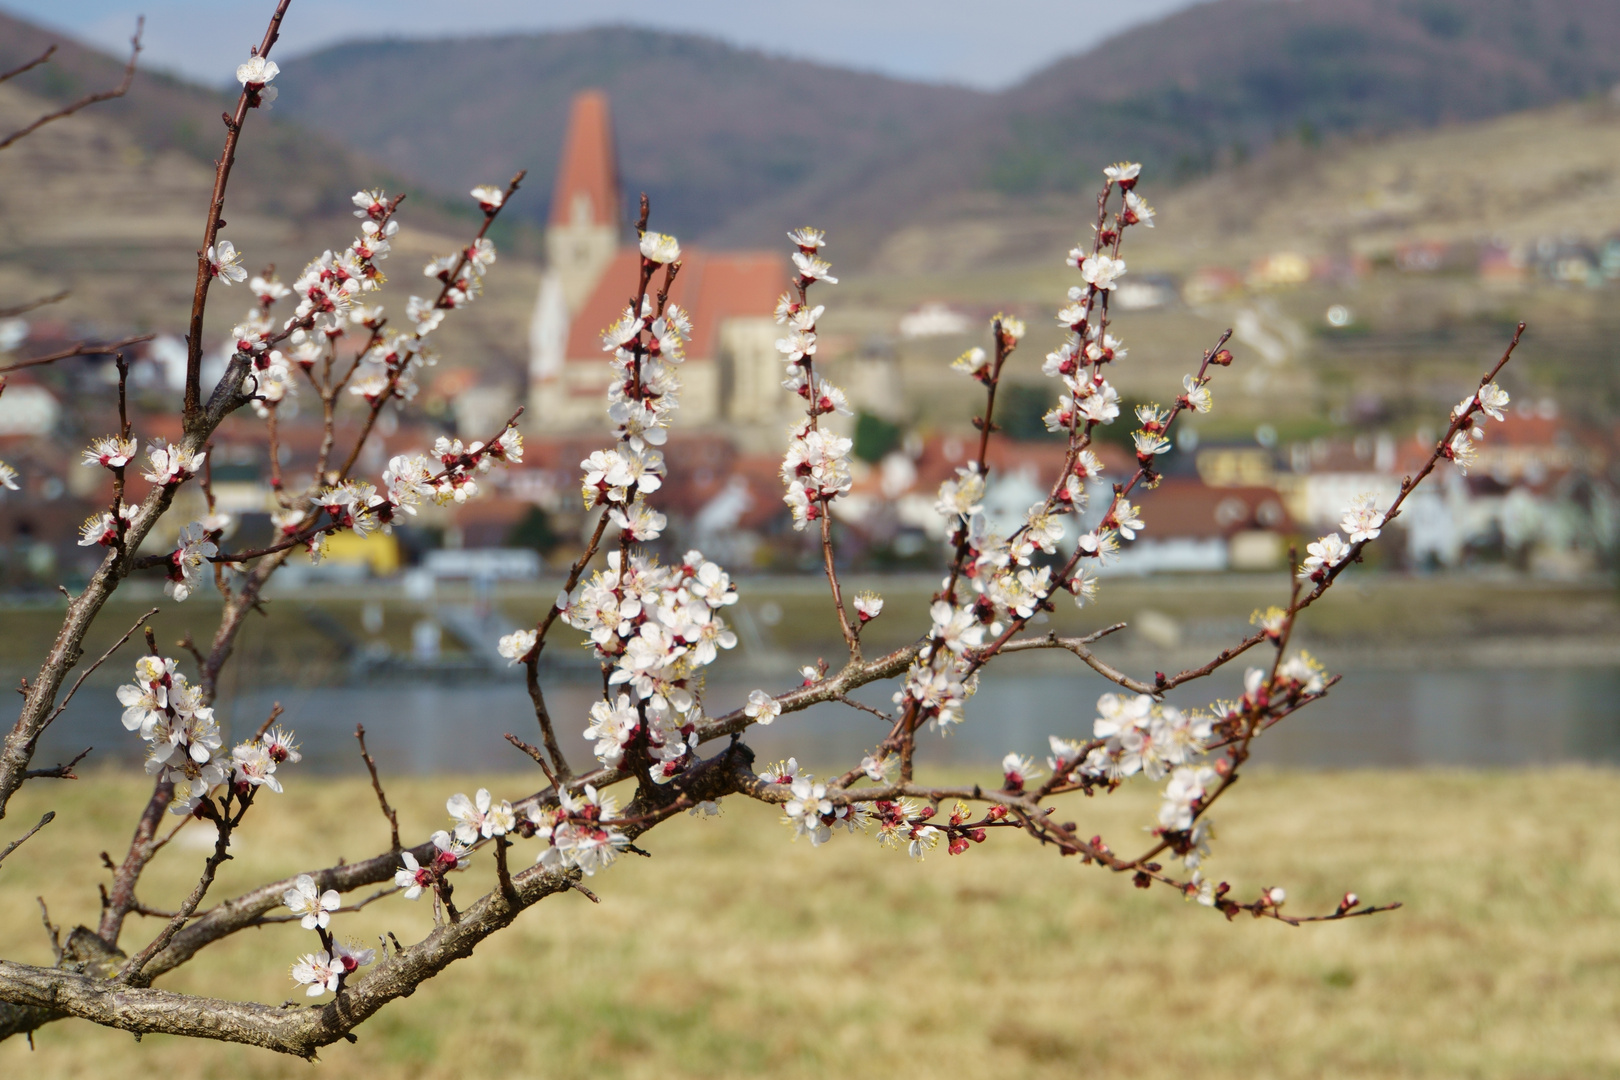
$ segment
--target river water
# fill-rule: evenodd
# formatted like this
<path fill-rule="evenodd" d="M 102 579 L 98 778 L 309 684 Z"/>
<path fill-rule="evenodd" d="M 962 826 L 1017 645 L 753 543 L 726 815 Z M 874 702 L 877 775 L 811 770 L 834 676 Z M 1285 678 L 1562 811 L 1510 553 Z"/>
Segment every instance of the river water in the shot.
<path fill-rule="evenodd" d="M 1459 667 L 1425 671 L 1379 667 L 1347 670 L 1328 697 L 1284 721 L 1256 743 L 1256 761 L 1282 766 L 1325 769 L 1422 766 L 1513 767 L 1565 763 L 1620 764 L 1620 667 Z M 522 680 L 493 677 L 450 682 L 406 676 L 332 686 L 250 689 L 220 701 L 218 715 L 235 736 L 252 732 L 278 700 L 300 741 L 308 767 L 325 773 L 359 770 L 353 735 L 356 722 L 365 723 L 372 752 L 387 771 L 421 773 L 516 770 L 533 766 L 501 737 L 507 731 L 538 744 L 537 726 Z M 1048 735 L 1088 736 L 1097 697 L 1114 687 L 1089 669 L 993 671 L 969 705 L 967 721 L 948 736 L 924 735 L 918 760 L 958 764 L 990 763 L 1010 750 L 1045 758 Z M 746 737 L 762 761 L 793 755 L 819 774 L 848 768 L 885 733 L 881 719 L 844 705 L 824 704 L 755 729 Z M 97 680 L 87 686 L 43 737 L 35 765 L 48 765 L 94 745 L 93 762 L 138 762 L 140 741 L 122 728 L 111 685 Z M 547 682 L 548 703 L 562 730 L 565 751 L 577 767 L 591 758 L 582 734 L 589 705 L 600 693 L 600 683 L 565 675 Z M 1187 707 L 1238 694 L 1242 665 L 1171 695 L 1171 702 Z M 755 685 L 779 693 L 794 684 L 779 672 L 754 681 L 711 681 L 705 698 L 716 708 L 741 702 Z M 860 700 L 883 708 L 895 684 L 862 688 Z"/>

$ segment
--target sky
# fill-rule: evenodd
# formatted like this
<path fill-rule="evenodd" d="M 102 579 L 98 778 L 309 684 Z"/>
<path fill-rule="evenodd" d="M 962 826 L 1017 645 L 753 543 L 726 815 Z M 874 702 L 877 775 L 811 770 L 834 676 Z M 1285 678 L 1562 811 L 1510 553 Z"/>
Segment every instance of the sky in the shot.
<path fill-rule="evenodd" d="M 997 89 L 1010 85 L 1061 56 L 1080 51 L 1123 29 L 1189 6 L 1202 0 L 883 0 L 822 0 L 792 5 L 773 0 L 669 0 L 656 4 L 618 0 L 561 3 L 557 0 L 481 0 L 477 4 L 427 0 L 293 0 L 277 51 L 289 57 L 342 41 L 386 37 L 441 37 L 628 24 L 698 33 L 777 54 L 859 68 L 905 78 Z M 138 13 L 147 17 L 143 63 L 211 85 L 225 84 L 251 44 L 258 43 L 274 4 L 263 0 L 0 0 L 0 9 L 117 54 L 125 50 Z"/>

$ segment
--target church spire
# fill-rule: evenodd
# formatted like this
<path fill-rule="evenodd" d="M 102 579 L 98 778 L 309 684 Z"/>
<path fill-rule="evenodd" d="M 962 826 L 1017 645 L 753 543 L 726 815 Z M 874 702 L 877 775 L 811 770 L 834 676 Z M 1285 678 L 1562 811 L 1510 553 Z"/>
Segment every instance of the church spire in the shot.
<path fill-rule="evenodd" d="M 606 94 L 598 89 L 579 92 L 573 99 L 563 152 L 553 192 L 549 222 L 553 226 L 606 226 L 617 229 L 620 222 L 620 197 L 609 104 Z"/>

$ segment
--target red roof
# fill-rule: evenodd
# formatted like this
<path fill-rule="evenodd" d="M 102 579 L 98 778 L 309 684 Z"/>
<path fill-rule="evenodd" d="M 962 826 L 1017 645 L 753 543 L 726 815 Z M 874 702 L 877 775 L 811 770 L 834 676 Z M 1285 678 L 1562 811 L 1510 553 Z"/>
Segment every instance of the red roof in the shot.
<path fill-rule="evenodd" d="M 1211 488 L 1195 477 L 1166 477 L 1153 489 L 1138 487 L 1131 498 L 1140 505 L 1147 528 L 1146 536 L 1161 539 L 1176 537 L 1205 538 L 1228 536 L 1236 532 L 1255 529 L 1289 532 L 1293 524 L 1274 489 L 1262 487 Z"/>
<path fill-rule="evenodd" d="M 598 89 L 578 93 L 573 100 L 563 154 L 552 196 L 550 223 L 555 226 L 575 223 L 575 207 L 582 202 L 589 210 L 589 224 L 617 225 L 619 221 L 619 188 L 613 142 L 610 110 L 606 94 Z"/>
<path fill-rule="evenodd" d="M 724 319 L 740 316 L 772 316 L 777 298 L 788 286 L 789 272 L 784 257 L 772 252 L 711 252 L 688 248 L 682 254 L 680 270 L 669 297 L 688 311 L 693 321 L 693 338 L 685 349 L 689 358 L 709 358 L 715 354 L 718 327 Z M 640 259 L 637 249 L 625 248 L 616 254 L 570 326 L 566 357 L 574 361 L 602 356 L 600 333 L 619 318 L 639 283 Z M 655 291 L 664 278 L 660 270 L 648 290 Z"/>

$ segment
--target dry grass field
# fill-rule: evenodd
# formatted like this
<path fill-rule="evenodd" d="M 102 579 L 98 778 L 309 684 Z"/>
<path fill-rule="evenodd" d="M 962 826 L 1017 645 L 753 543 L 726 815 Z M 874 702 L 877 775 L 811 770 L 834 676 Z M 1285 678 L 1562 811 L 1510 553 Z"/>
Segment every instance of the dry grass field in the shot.
<path fill-rule="evenodd" d="M 472 1076 L 708 1077 L 868 1075 L 902 1077 L 1620 1077 L 1620 778 L 1606 771 L 1254 774 L 1222 808 L 1214 872 L 1246 892 L 1283 883 L 1298 910 L 1329 908 L 1343 888 L 1407 905 L 1391 915 L 1302 929 L 1244 919 L 1234 924 L 1164 891 L 1146 892 L 1008 836 L 955 859 L 938 852 L 921 864 L 845 835 L 818 851 L 792 842 L 764 807 L 734 801 L 715 821 L 678 820 L 648 836 L 652 859 L 631 858 L 592 881 L 600 907 L 574 893 L 547 901 L 474 956 L 360 1028 L 360 1043 L 328 1048 L 313 1074 L 382 1078 Z M 134 780 L 98 776 L 72 786 L 31 785 L 14 803 L 6 825 L 19 827 L 50 806 L 61 816 L 0 870 L 0 954 L 38 962 L 49 959 L 33 897 L 42 894 L 65 926 L 95 915 L 96 851 L 120 850 L 142 790 Z M 250 882 L 382 848 L 387 834 L 363 783 L 293 776 L 287 793 L 247 826 L 217 889 L 224 896 Z M 0 1047 L 0 1068 L 37 1078 L 125 1074 L 189 1078 L 310 1076 L 310 1065 L 255 1050 L 131 1036 L 69 1021 Z M 162 985 L 280 1002 L 291 996 L 285 969 L 313 935 L 278 925 L 224 943 Z M 533 779 L 460 777 L 401 781 L 391 786 L 412 834 L 432 826 L 445 795 L 484 782 L 508 795 L 527 790 Z M 1151 813 L 1154 794 L 1144 787 L 1073 807 L 1091 827 L 1124 848 Z M 428 927 L 428 907 L 392 897 L 339 920 L 345 935 L 418 937 Z M 143 901 L 171 905 L 203 855 L 178 841 L 152 870 Z M 459 892 L 489 885 L 493 867 L 479 858 Z"/>

